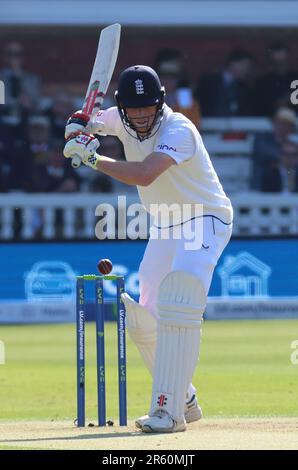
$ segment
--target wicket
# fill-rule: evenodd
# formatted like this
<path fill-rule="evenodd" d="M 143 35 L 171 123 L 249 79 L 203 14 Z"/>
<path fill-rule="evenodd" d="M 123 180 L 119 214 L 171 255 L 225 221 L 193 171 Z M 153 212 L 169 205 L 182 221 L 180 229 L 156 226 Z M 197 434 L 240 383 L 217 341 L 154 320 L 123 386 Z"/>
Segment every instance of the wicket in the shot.
<path fill-rule="evenodd" d="M 106 279 L 116 281 L 117 287 L 117 323 L 118 345 L 118 375 L 119 397 L 119 422 L 120 426 L 127 426 L 127 402 L 126 379 L 126 346 L 125 323 L 125 310 L 124 305 L 121 299 L 121 295 L 124 291 L 124 280 L 123 276 L 109 275 L 102 276 L 94 275 L 85 275 L 81 276 L 77 276 L 76 293 L 76 326 L 77 334 L 76 338 L 77 344 L 77 423 L 78 427 L 85 427 L 85 318 L 85 290 L 84 285 L 85 281 L 95 281 L 95 300 L 96 334 L 97 366 L 97 387 L 98 409 L 98 426 L 106 426 L 106 397 L 105 374 L 105 349 L 104 326 L 104 306 L 103 283 Z"/>

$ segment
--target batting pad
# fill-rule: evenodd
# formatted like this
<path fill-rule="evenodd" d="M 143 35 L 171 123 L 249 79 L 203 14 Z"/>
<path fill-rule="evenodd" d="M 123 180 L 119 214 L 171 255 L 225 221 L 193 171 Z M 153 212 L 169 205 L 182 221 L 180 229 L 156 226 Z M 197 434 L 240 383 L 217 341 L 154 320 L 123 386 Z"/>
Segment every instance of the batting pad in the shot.
<path fill-rule="evenodd" d="M 206 304 L 206 294 L 200 280 L 193 275 L 182 271 L 175 271 L 170 273 L 165 277 L 160 286 L 158 300 L 158 309 L 159 315 L 158 324 L 156 357 L 150 414 L 160 408 L 165 410 L 178 422 L 183 419 L 185 398 L 188 386 L 191 381 L 199 356 L 201 323 Z"/>
<path fill-rule="evenodd" d="M 137 347 L 144 361 L 146 366 L 153 377 L 153 375 L 157 334 L 157 323 L 155 317 L 144 307 L 130 297 L 127 293 L 123 293 L 121 296 L 125 306 L 126 312 L 127 329 L 132 340 Z"/>

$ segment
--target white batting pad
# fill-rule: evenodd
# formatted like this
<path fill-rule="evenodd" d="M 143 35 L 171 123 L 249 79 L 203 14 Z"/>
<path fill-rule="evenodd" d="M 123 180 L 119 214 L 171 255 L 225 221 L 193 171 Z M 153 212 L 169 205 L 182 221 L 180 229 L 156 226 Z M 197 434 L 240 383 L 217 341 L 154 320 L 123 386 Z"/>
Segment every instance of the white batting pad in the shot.
<path fill-rule="evenodd" d="M 201 323 L 202 317 L 206 307 L 206 295 L 203 285 L 199 279 L 192 274 L 180 271 L 173 271 L 166 276 L 162 282 L 159 289 L 158 302 L 159 316 L 162 323 L 178 326 L 195 327 Z M 179 305 L 183 306 L 183 313 L 180 312 Z"/>
<path fill-rule="evenodd" d="M 154 371 L 154 378 L 150 414 L 160 408 L 166 410 L 179 423 L 183 418 L 186 393 L 199 357 L 200 335 L 201 323 L 206 304 L 206 295 L 200 280 L 193 275 L 182 271 L 175 271 L 167 275 L 160 285 L 158 303 L 159 316 L 157 338 L 156 361 Z"/>
<path fill-rule="evenodd" d="M 153 375 L 155 355 L 157 335 L 157 323 L 155 317 L 144 307 L 130 297 L 127 293 L 123 293 L 121 296 L 125 306 L 126 312 L 127 329 L 132 340 L 137 347 L 151 375 Z"/>

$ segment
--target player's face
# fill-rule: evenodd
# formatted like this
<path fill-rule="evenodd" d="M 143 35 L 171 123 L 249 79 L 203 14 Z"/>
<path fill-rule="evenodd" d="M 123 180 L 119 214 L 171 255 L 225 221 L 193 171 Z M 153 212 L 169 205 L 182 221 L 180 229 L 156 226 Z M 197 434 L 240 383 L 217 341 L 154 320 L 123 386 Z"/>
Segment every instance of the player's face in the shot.
<path fill-rule="evenodd" d="M 126 112 L 129 119 L 139 134 L 145 134 L 151 126 L 155 118 L 156 114 L 157 106 L 157 105 L 139 108 L 126 108 Z"/>

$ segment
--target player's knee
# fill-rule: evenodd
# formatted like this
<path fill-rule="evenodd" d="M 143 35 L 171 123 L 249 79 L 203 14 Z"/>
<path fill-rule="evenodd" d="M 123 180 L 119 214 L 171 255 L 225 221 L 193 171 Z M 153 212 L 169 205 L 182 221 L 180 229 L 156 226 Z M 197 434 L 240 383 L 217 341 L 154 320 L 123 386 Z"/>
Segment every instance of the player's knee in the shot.
<path fill-rule="evenodd" d="M 139 281 L 145 284 L 149 283 L 152 278 L 152 275 L 154 275 L 154 271 L 148 265 L 148 263 L 141 262 L 138 273 L 139 277 Z"/>
<path fill-rule="evenodd" d="M 201 323 L 206 306 L 206 295 L 204 286 L 200 279 L 192 274 L 182 271 L 173 271 L 164 278 L 159 288 L 158 305 L 159 316 L 162 323 L 170 324 L 179 327 L 198 327 Z"/>
<path fill-rule="evenodd" d="M 156 276 L 153 271 L 149 269 L 145 265 L 144 268 L 140 266 L 139 273 L 139 285 L 140 293 L 139 302 L 142 306 L 148 310 L 157 318 L 157 306 L 158 284 L 155 282 Z"/>

